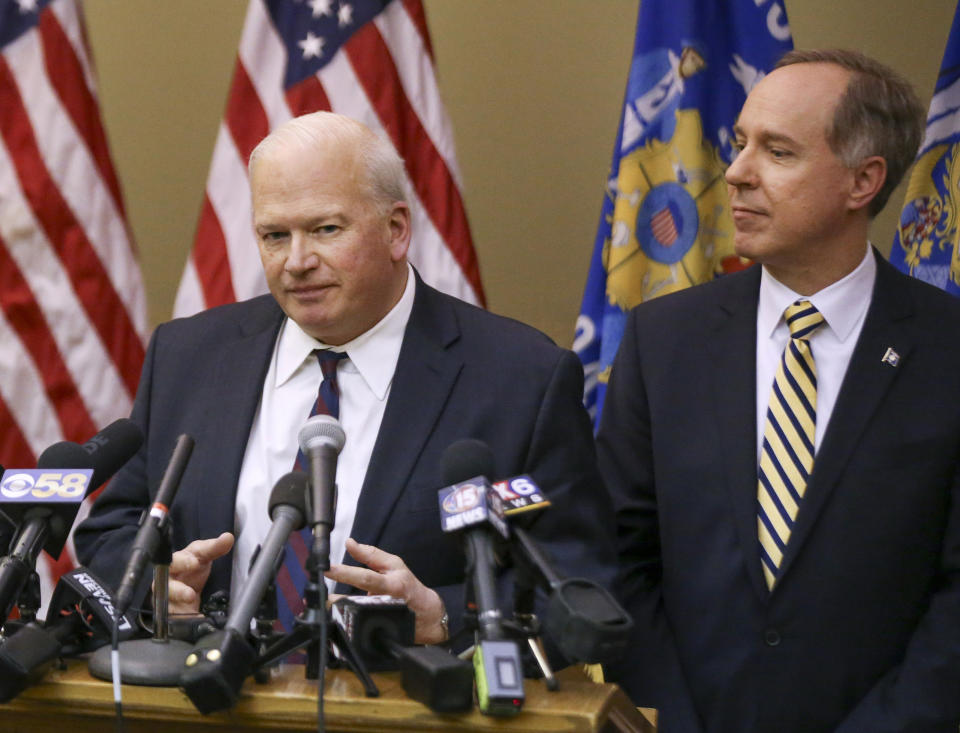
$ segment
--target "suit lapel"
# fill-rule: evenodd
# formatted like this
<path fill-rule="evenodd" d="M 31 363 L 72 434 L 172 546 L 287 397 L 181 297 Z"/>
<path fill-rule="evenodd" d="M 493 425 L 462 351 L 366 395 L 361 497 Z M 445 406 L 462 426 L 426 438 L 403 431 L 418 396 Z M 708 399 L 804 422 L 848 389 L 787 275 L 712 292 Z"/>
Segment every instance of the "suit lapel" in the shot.
<path fill-rule="evenodd" d="M 875 253 L 877 261 L 877 275 L 871 303 L 862 331 L 855 347 L 825 434 L 814 461 L 814 469 L 781 564 L 780 576 L 784 576 L 805 542 L 826 502 L 840 481 L 851 456 L 888 390 L 901 371 L 882 360 L 888 348 L 893 348 L 900 358 L 900 363 L 907 358 L 915 343 L 909 328 L 913 306 L 904 288 L 898 286 L 894 279 L 904 277 Z"/>
<path fill-rule="evenodd" d="M 724 294 L 715 315 L 717 322 L 715 338 L 711 338 L 714 387 L 712 391 L 716 402 L 716 426 L 723 454 L 724 474 L 747 573 L 755 589 L 761 597 L 767 594 L 759 559 L 757 525 L 756 384 L 756 316 L 761 269 L 755 265 Z"/>
<path fill-rule="evenodd" d="M 462 366 L 461 360 L 449 352 L 449 348 L 459 337 L 459 329 L 452 307 L 444 301 L 417 276 L 415 301 L 404 337 L 385 412 L 359 498 L 351 535 L 360 542 L 376 545 L 398 498 L 410 479 L 423 448 L 441 414 Z"/>
<path fill-rule="evenodd" d="M 265 376 L 283 314 L 271 296 L 264 296 L 264 305 L 237 327 L 236 338 L 218 349 L 214 376 L 207 392 L 209 409 L 217 415 L 206 438 L 208 443 L 203 453 L 209 458 L 204 466 L 202 484 L 211 489 L 196 506 L 198 527 L 233 527 L 235 494 L 252 423 L 260 401 Z"/>

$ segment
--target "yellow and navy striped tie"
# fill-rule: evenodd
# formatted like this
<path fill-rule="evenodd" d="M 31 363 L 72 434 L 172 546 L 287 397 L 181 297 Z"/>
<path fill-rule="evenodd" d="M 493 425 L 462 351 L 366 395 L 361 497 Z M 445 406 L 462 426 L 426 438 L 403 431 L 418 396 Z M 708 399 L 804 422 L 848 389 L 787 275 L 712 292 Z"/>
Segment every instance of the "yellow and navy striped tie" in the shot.
<path fill-rule="evenodd" d="M 798 301 L 785 309 L 784 316 L 790 331 L 790 337 L 777 370 L 769 402 L 759 466 L 758 499 L 758 526 L 762 565 L 768 588 L 772 588 L 776 581 L 781 561 L 813 466 L 817 392 L 817 373 L 808 338 L 824 321 L 823 315 L 808 301 Z"/>

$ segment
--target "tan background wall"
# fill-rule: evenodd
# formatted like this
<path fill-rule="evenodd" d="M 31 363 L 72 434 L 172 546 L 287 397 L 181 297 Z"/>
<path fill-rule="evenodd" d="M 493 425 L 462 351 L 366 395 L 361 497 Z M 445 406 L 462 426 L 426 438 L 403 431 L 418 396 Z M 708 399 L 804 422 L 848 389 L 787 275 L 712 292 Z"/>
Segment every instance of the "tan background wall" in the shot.
<path fill-rule="evenodd" d="M 563 345 L 570 345 L 591 252 L 604 182 L 616 131 L 637 16 L 636 0 L 425 0 L 443 95 L 455 130 L 459 160 L 467 187 L 464 195 L 490 308 L 538 326 Z M 151 323 L 170 318 L 176 288 L 194 233 L 213 144 L 224 105 L 246 7 L 246 0 L 85 0 L 88 30 L 99 74 L 102 111 L 144 269 Z M 785 0 L 796 46 L 842 45 L 860 49 L 896 67 L 915 83 L 925 105 L 931 94 L 955 7 L 954 0 Z M 903 185 L 874 224 L 872 239 L 887 252 L 903 199 Z"/>

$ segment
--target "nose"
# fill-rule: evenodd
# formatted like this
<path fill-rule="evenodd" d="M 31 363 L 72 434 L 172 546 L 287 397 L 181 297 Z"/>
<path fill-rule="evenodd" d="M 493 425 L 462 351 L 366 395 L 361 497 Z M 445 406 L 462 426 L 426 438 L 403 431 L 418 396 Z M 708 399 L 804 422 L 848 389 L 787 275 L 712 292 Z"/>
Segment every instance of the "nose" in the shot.
<path fill-rule="evenodd" d="M 285 269 L 292 274 L 301 274 L 319 266 L 319 258 L 316 252 L 310 245 L 308 239 L 299 233 L 296 232 L 291 235 L 291 242 L 289 252 L 285 262 Z"/>
<path fill-rule="evenodd" d="M 754 179 L 754 175 L 750 161 L 750 155 L 747 148 L 742 148 L 725 171 L 725 179 L 728 185 L 738 187 L 753 185 Z"/>

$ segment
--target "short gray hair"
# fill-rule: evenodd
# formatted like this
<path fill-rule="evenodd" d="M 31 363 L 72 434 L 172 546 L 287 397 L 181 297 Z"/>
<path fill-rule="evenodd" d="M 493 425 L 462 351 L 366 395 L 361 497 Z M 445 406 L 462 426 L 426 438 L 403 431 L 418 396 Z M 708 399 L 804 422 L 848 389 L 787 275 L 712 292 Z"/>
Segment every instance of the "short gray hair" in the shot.
<path fill-rule="evenodd" d="M 925 126 L 925 112 L 911 84 L 891 68 L 857 51 L 844 49 L 794 50 L 784 55 L 777 64 L 776 68 L 802 63 L 831 63 L 851 72 L 850 80 L 838 102 L 830 127 L 826 133 L 831 150 L 851 169 L 867 158 L 874 155 L 884 157 L 887 167 L 887 177 L 880 191 L 869 204 L 868 213 L 872 218 L 880 212 L 916 156 Z"/>
<path fill-rule="evenodd" d="M 260 141 L 251 153 L 248 164 L 248 171 L 251 175 L 256 162 L 278 148 L 297 145 L 302 148 L 329 145 L 337 149 L 353 149 L 365 172 L 365 185 L 372 200 L 381 208 L 387 209 L 397 202 L 407 202 L 404 162 L 390 142 L 356 120 L 333 112 L 319 111 L 293 118 L 281 125 Z"/>

